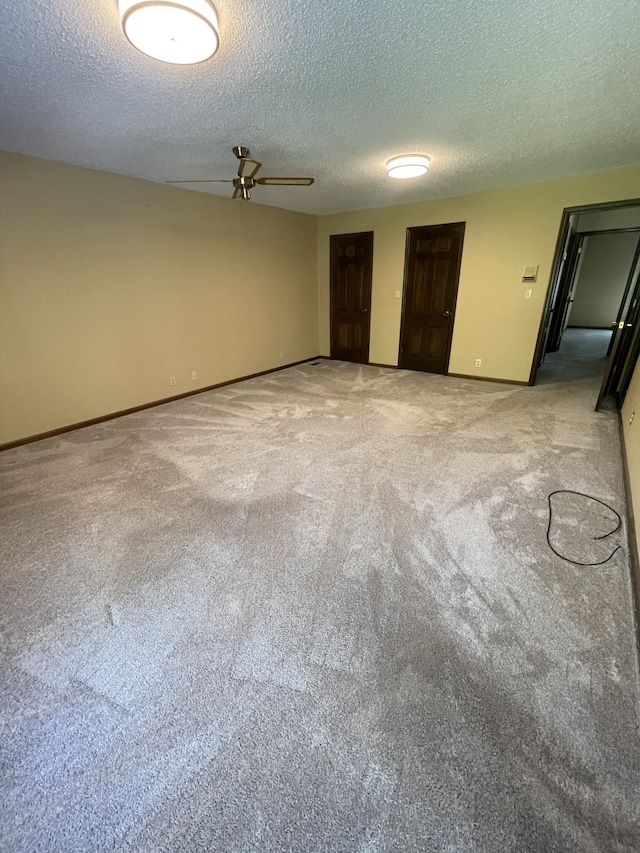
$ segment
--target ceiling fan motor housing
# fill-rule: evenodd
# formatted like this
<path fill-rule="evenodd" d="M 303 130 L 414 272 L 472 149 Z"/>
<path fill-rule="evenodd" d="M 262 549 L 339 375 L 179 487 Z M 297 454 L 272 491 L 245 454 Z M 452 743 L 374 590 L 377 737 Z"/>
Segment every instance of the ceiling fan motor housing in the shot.
<path fill-rule="evenodd" d="M 239 176 L 233 179 L 233 185 L 236 189 L 239 188 L 245 188 L 249 189 L 253 188 L 256 184 L 256 180 L 254 178 L 245 176 Z"/>
<path fill-rule="evenodd" d="M 255 185 L 255 181 L 253 178 L 243 177 L 240 176 L 233 179 L 234 193 L 234 198 L 240 197 L 244 200 L 250 200 L 251 196 L 250 191 Z"/>

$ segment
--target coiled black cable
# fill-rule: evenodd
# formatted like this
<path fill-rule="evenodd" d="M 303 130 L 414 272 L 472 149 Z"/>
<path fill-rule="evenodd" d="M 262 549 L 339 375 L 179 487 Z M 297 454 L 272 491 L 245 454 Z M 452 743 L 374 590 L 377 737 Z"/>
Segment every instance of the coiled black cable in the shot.
<path fill-rule="evenodd" d="M 622 519 L 619 513 L 609 505 L 603 501 L 590 495 L 571 490 L 562 489 L 553 491 L 548 495 L 549 513 L 549 519 L 546 536 L 549 546 L 554 553 L 562 559 L 575 565 L 583 567 L 593 567 L 603 565 L 611 560 L 614 555 L 617 551 L 622 549 L 622 545 L 617 545 L 616 547 L 606 559 L 598 562 L 590 562 L 588 563 L 575 561 L 563 555 L 552 545 L 550 535 L 551 528 L 553 517 L 553 508 L 551 499 L 554 495 L 563 493 L 577 495 L 595 501 L 610 510 L 617 517 L 618 522 L 615 528 L 609 532 L 600 536 L 593 537 L 593 540 L 600 540 L 612 535 L 620 529 L 622 524 Z"/>

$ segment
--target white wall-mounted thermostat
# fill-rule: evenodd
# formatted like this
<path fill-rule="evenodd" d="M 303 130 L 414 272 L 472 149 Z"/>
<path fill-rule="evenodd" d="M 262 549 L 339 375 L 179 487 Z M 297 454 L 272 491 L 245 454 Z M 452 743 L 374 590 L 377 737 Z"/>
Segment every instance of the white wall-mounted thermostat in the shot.
<path fill-rule="evenodd" d="M 537 280 L 538 266 L 525 266 L 524 269 L 522 279 L 523 282 L 534 282 Z"/>

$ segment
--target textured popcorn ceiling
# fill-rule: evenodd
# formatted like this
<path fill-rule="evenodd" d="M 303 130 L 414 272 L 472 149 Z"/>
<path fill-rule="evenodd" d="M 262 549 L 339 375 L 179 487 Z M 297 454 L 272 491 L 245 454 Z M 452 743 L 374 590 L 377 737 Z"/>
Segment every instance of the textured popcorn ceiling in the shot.
<path fill-rule="evenodd" d="M 238 166 L 230 147 L 243 143 L 264 165 L 261 175 L 313 175 L 317 182 L 312 188 L 255 188 L 255 201 L 315 214 L 394 204 L 576 174 L 640 161 L 640 7 L 637 0 L 459 0 L 448 3 L 431 0 L 325 0 L 319 4 L 297 0 L 218 0 L 221 47 L 213 59 L 199 66 L 175 67 L 142 56 L 123 37 L 116 0 L 22 0 L 0 6 L 0 148 L 160 182 L 183 178 L 231 178 Z M 387 178 L 383 167 L 390 155 L 413 152 L 430 154 L 433 166 L 426 178 L 401 183 Z M 230 194 L 229 184 L 202 185 L 202 191 Z"/>

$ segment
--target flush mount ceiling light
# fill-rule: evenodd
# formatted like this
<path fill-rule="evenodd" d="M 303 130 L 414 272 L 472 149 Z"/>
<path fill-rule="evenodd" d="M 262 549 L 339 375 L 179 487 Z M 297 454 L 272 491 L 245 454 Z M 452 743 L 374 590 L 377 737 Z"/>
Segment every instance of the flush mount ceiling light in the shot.
<path fill-rule="evenodd" d="M 210 58 L 217 50 L 219 43 L 218 19 L 215 9 L 209 0 L 178 0 L 174 3 L 167 0 L 118 0 L 124 33 L 132 45 L 142 52 L 156 59 L 173 64 L 195 64 Z"/>
<path fill-rule="evenodd" d="M 425 174 L 428 170 L 430 161 L 429 157 L 421 155 L 408 155 L 393 158 L 387 162 L 386 167 L 388 176 L 393 178 L 402 179 L 417 177 Z"/>

